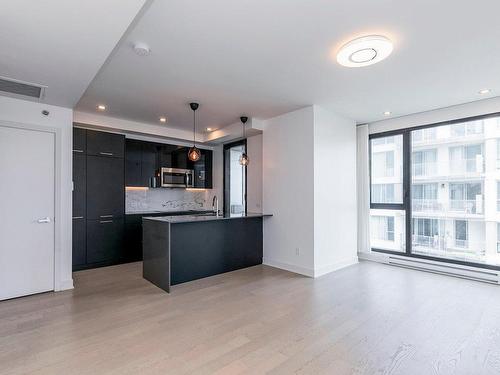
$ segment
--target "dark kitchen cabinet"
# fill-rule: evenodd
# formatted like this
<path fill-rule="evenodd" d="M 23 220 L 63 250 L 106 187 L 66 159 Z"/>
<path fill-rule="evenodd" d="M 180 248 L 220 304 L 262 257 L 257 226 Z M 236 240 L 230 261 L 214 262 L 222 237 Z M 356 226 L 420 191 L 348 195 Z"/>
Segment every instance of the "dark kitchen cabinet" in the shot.
<path fill-rule="evenodd" d="M 88 264 L 112 264 L 120 261 L 124 242 L 124 217 L 118 218 L 98 220 L 87 220 L 87 243 L 86 260 Z"/>
<path fill-rule="evenodd" d="M 173 161 L 172 153 L 178 148 L 178 146 L 165 144 L 161 144 L 160 146 L 159 144 L 159 154 L 158 158 L 159 162 L 159 168 L 163 167 L 168 168 L 174 168 Z"/>
<path fill-rule="evenodd" d="M 87 155 L 92 155 L 112 157 L 123 158 L 125 153 L 125 136 L 123 135 L 111 133 L 89 130 L 87 130 Z"/>
<path fill-rule="evenodd" d="M 141 172 L 143 167 L 141 166 L 142 160 L 142 144 L 143 142 L 135 140 L 127 139 L 126 141 L 125 164 L 125 180 L 126 186 L 141 186 L 142 178 Z"/>
<path fill-rule="evenodd" d="M 73 128 L 73 259 L 73 270 L 78 270 L 119 263 L 123 261 L 124 255 L 125 174 L 125 162 L 124 158 L 125 139 L 123 135 Z M 139 151 L 139 165 L 141 156 Z"/>
<path fill-rule="evenodd" d="M 142 260 L 142 219 L 143 215 L 139 214 L 135 215 L 127 215 L 125 219 L 125 239 L 126 241 L 124 257 L 124 261 L 138 261 Z"/>
<path fill-rule="evenodd" d="M 178 146 L 175 150 L 172 151 L 172 168 L 188 169 L 188 159 L 187 155 L 189 148 L 187 147 Z"/>
<path fill-rule="evenodd" d="M 211 150 L 207 150 L 201 149 L 201 156 L 199 160 L 195 162 L 190 162 L 190 169 L 194 169 L 194 188 L 212 188 L 212 165 L 213 153 Z"/>
<path fill-rule="evenodd" d="M 141 170 L 141 186 L 149 186 L 151 178 L 155 176 L 157 169 L 159 168 L 158 161 L 159 146 L 155 143 L 147 142 L 143 142 L 142 145 Z"/>
<path fill-rule="evenodd" d="M 77 269 L 86 264 L 86 222 L 85 218 L 81 217 L 73 217 L 72 224 L 72 260 L 73 268 Z"/>
<path fill-rule="evenodd" d="M 73 217 L 79 217 L 86 218 L 86 157 L 84 154 L 80 154 L 74 153 L 73 156 Z"/>
<path fill-rule="evenodd" d="M 85 154 L 86 152 L 86 136 L 87 132 L 85 129 L 79 128 L 73 128 L 73 152 L 76 153 L 81 154 Z"/>
<path fill-rule="evenodd" d="M 124 169 L 124 159 L 98 156 L 87 156 L 87 217 L 89 220 L 119 217 L 123 216 L 125 212 L 125 192 Z"/>

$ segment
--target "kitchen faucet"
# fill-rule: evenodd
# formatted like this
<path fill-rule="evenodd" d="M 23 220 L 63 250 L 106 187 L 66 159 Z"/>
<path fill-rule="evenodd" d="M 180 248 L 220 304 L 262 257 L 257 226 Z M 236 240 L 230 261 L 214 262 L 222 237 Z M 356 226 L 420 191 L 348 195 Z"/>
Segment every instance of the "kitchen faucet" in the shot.
<path fill-rule="evenodd" d="M 212 202 L 212 212 L 213 210 L 216 214 L 216 216 L 219 216 L 219 206 L 218 199 L 216 195 L 214 195 Z"/>

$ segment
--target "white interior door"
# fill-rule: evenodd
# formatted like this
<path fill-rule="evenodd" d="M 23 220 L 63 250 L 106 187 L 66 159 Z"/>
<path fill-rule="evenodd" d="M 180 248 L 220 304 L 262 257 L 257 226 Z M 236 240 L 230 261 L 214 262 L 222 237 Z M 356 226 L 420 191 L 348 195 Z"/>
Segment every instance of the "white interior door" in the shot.
<path fill-rule="evenodd" d="M 53 290 L 54 286 L 54 242 L 55 228 L 54 224 L 55 180 L 55 133 L 8 127 L 0 125 L 0 300 Z"/>

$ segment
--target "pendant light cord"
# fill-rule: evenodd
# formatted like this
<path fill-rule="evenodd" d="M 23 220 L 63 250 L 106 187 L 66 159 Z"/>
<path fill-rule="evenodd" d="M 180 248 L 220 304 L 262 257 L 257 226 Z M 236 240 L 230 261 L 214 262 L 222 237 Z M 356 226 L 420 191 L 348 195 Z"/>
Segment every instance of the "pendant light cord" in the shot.
<path fill-rule="evenodd" d="M 196 146 L 195 134 L 196 118 L 195 114 L 196 112 L 197 111 L 193 110 L 193 145 Z"/>

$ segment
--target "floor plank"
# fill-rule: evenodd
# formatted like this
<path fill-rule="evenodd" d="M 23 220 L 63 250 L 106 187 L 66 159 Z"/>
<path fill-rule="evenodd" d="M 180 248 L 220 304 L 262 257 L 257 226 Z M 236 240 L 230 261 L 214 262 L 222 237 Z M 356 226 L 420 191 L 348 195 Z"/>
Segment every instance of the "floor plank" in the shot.
<path fill-rule="evenodd" d="M 367 262 L 363 262 L 317 279 L 311 279 L 266 266 L 259 266 L 176 286 L 170 296 L 141 278 L 141 263 L 135 263 L 74 273 L 75 287 L 73 291 L 43 294 L 0 302 L 0 374 L 329 374 L 500 374 L 500 290 L 498 286 Z"/>

